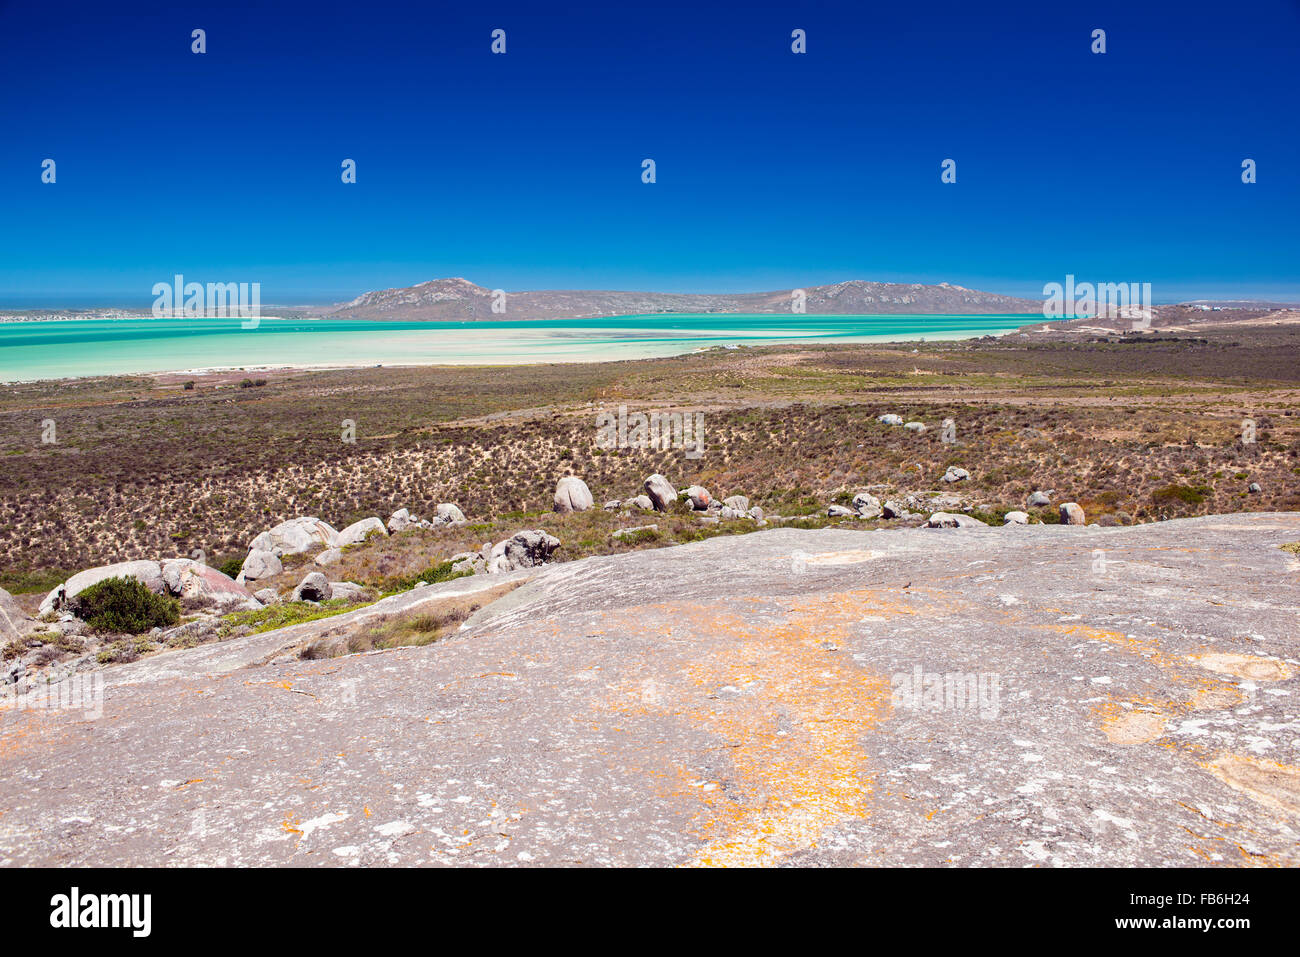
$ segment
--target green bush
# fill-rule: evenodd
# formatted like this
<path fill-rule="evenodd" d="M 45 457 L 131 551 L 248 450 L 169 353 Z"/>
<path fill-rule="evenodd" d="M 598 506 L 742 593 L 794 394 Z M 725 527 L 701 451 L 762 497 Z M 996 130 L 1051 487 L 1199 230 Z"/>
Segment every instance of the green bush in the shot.
<path fill-rule="evenodd" d="M 1165 504 L 1176 500 L 1192 505 L 1203 503 L 1210 491 L 1206 486 L 1191 486 L 1172 484 L 1152 491 L 1152 499 L 1159 504 Z"/>
<path fill-rule="evenodd" d="M 133 578 L 112 577 L 95 584 L 78 594 L 74 600 L 75 614 L 97 631 L 116 633 L 139 634 L 152 628 L 173 625 L 179 622 L 180 610 L 177 599 L 154 594 L 141 582 Z"/>
<path fill-rule="evenodd" d="M 244 558 L 237 555 L 220 561 L 217 566 L 218 570 L 230 578 L 235 579 L 241 571 Z"/>

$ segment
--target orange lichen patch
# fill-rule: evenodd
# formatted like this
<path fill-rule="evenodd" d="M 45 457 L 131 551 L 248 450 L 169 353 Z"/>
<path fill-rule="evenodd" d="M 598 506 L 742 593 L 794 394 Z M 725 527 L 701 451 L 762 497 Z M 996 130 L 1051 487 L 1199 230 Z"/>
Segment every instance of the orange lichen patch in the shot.
<path fill-rule="evenodd" d="M 1130 711 L 1103 721 L 1102 728 L 1108 739 L 1113 743 L 1123 745 L 1132 745 L 1145 743 L 1156 739 L 1164 733 L 1165 718 L 1164 714 L 1142 711 Z"/>
<path fill-rule="evenodd" d="M 61 712 L 43 709 L 21 709 L 12 718 L 6 717 L 0 724 L 0 760 L 15 759 L 27 754 L 41 754 L 49 752 L 56 744 L 69 738 L 66 725 L 58 720 Z"/>
<path fill-rule="evenodd" d="M 1100 641 L 1149 660 L 1161 667 L 1172 667 L 1180 663 L 1178 658 L 1163 651 L 1155 640 L 1135 638 L 1119 632 L 1101 630 L 1082 624 L 1070 624 L 1066 625 L 1043 625 L 1048 631 L 1055 631 L 1068 636 L 1076 636 L 1088 640 Z"/>
<path fill-rule="evenodd" d="M 290 833 L 300 836 L 303 834 L 302 830 L 295 826 L 298 822 L 298 818 L 294 815 L 289 815 L 281 824 L 282 829 Z"/>
<path fill-rule="evenodd" d="M 1203 766 L 1230 787 L 1281 813 L 1292 816 L 1300 816 L 1300 768 L 1275 762 L 1261 760 L 1230 753 L 1226 753 Z"/>
<path fill-rule="evenodd" d="M 1279 659 L 1269 657 L 1230 653 L 1213 652 L 1199 655 L 1188 656 L 1188 660 L 1201 667 L 1214 672 L 1244 679 L 1263 681 L 1277 681 L 1286 680 L 1294 676 L 1291 667 Z"/>
<path fill-rule="evenodd" d="M 1209 711 L 1230 709 L 1238 706 L 1245 702 L 1246 698 L 1245 693 L 1234 687 L 1227 685 L 1220 685 L 1215 687 L 1196 689 L 1187 703 L 1187 707 L 1194 711 Z"/>
<path fill-rule="evenodd" d="M 667 713 L 724 741 L 731 768 L 720 780 L 704 780 L 698 771 L 678 766 L 670 792 L 702 803 L 693 828 L 707 843 L 691 863 L 696 866 L 745 866 L 774 864 L 791 852 L 815 846 L 826 827 L 867 815 L 874 780 L 860 740 L 890 716 L 891 692 L 888 678 L 863 670 L 839 650 L 865 612 L 888 617 L 916 613 L 916 604 L 900 600 L 896 592 L 866 590 L 812 600 L 768 599 L 760 604 L 784 608 L 784 618 L 767 625 L 755 624 L 755 617 L 694 605 L 673 607 L 673 638 L 700 642 L 699 651 L 680 672 L 613 689 L 618 697 L 613 707 L 622 713 Z M 639 697 L 642 706 L 627 703 Z"/>

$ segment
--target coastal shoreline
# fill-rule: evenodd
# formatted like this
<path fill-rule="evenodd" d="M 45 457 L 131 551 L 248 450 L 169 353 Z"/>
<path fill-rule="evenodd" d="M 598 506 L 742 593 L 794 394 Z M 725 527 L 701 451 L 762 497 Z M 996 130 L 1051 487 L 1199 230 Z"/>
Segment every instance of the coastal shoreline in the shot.
<path fill-rule="evenodd" d="M 1026 332 L 1027 327 L 1044 325 L 1040 316 L 1024 315 L 1024 323 L 1013 327 L 977 328 L 924 332 L 836 335 L 814 330 L 806 335 L 744 336 L 738 329 L 735 338 L 714 330 L 709 337 L 717 340 L 701 346 L 699 337 L 685 337 L 678 343 L 668 343 L 658 338 L 634 337 L 629 341 L 576 342 L 566 345 L 568 327 L 524 327 L 540 334 L 534 344 L 520 339 L 512 346 L 481 354 L 468 353 L 440 357 L 433 361 L 411 361 L 410 355 L 377 355 L 362 361 L 289 362 L 277 361 L 252 364 L 219 363 L 210 365 L 100 368 L 63 375 L 5 376 L 4 345 L 0 340 L 0 383 L 10 385 L 132 376 L 178 377 L 268 373 L 284 373 L 375 368 L 389 368 L 521 366 L 619 362 L 678 357 L 711 351 L 808 345 L 869 344 L 894 347 L 927 342 L 956 342 L 1017 334 L 1041 336 L 1043 331 Z M 800 320 L 844 320 L 843 316 L 809 315 Z M 433 321 L 429 332 L 454 324 L 447 321 Z M 664 320 L 671 322 L 694 317 L 664 314 Z M 454 325 L 457 333 L 471 332 L 462 322 Z M 937 315 L 917 318 L 946 320 L 956 317 Z M 647 317 L 609 317 L 643 320 Z M 611 336 L 624 330 L 610 328 Z M 398 333 L 420 330 L 396 329 Z M 553 348 L 554 356 L 543 354 Z"/>

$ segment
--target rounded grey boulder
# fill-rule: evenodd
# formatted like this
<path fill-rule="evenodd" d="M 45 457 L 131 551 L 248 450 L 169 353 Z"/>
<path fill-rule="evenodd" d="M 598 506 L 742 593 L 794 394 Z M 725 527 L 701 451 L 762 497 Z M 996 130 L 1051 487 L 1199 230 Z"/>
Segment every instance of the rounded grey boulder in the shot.
<path fill-rule="evenodd" d="M 492 547 L 486 562 L 486 572 L 490 574 L 512 571 L 523 568 L 540 566 L 549 562 L 553 552 L 561 545 L 560 540 L 542 530 L 522 531 Z"/>
<path fill-rule="evenodd" d="M 467 519 L 462 510 L 455 503 L 439 503 L 436 507 L 436 517 L 435 521 L 440 524 L 461 525 L 467 523 Z"/>
<path fill-rule="evenodd" d="M 943 512 L 932 513 L 926 524 L 930 528 L 954 528 L 987 527 L 985 523 L 969 515 Z"/>
<path fill-rule="evenodd" d="M 376 517 L 371 517 L 351 524 L 338 534 L 336 544 L 337 548 L 363 543 L 371 534 L 386 538 L 388 533 L 382 520 Z"/>
<path fill-rule="evenodd" d="M 658 511 L 667 511 L 677 499 L 677 490 L 664 476 L 658 473 L 654 473 L 645 479 L 643 485 L 645 493 L 649 498 L 654 509 Z"/>
<path fill-rule="evenodd" d="M 697 510 L 707 510 L 713 503 L 713 499 L 708 490 L 701 486 L 695 485 L 691 485 L 684 493 L 689 502 L 692 509 Z"/>
<path fill-rule="evenodd" d="M 1059 510 L 1060 520 L 1060 524 L 1081 526 L 1086 524 L 1085 513 L 1081 506 L 1073 502 L 1068 502 L 1060 505 Z"/>
<path fill-rule="evenodd" d="M 293 592 L 293 601 L 313 601 L 320 602 L 328 600 L 332 597 L 332 587 L 322 572 L 312 572 L 306 576 Z"/>
<path fill-rule="evenodd" d="M 570 512 L 583 511 L 592 507 L 594 503 L 593 497 L 588 487 L 583 480 L 574 476 L 565 476 L 559 480 L 553 499 L 555 512 Z"/>
<path fill-rule="evenodd" d="M 283 565 L 279 558 L 270 551 L 258 549 L 250 551 L 244 562 L 236 581 L 241 584 L 273 577 L 283 572 Z"/>

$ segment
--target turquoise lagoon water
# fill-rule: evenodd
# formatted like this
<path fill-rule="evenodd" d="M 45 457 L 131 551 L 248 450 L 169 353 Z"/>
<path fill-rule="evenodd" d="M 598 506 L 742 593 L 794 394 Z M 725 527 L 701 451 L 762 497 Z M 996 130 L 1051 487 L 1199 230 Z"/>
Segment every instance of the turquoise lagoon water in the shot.
<path fill-rule="evenodd" d="M 848 316 L 705 314 L 673 314 L 560 320 L 451 322 L 388 322 L 262 318 L 255 329 L 243 329 L 239 319 L 195 318 L 154 318 L 0 323 L 0 381 L 11 381 L 205 369 L 440 364 L 509 364 L 627 359 L 680 354 L 714 346 L 753 345 L 790 342 L 845 342 L 879 340 L 958 339 L 1005 332 L 1043 319 L 1029 315 L 932 316 L 918 315 Z"/>

